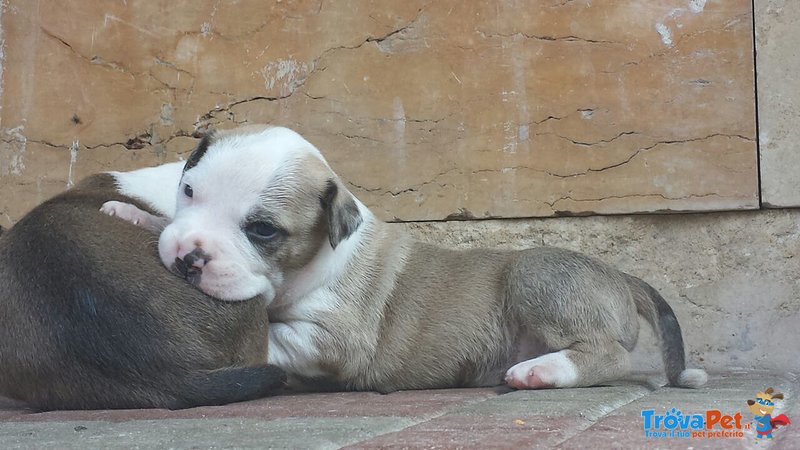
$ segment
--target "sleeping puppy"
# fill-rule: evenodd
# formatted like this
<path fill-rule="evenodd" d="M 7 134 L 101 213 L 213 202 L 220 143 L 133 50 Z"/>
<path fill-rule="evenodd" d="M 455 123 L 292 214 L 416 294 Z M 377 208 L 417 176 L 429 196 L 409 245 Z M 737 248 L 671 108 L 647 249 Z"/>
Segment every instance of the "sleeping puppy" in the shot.
<path fill-rule="evenodd" d="M 0 394 L 25 402 L 36 409 L 179 408 L 241 401 L 267 395 L 284 383 L 284 371 L 267 364 L 268 319 L 265 298 L 230 303 L 211 298 L 170 273 L 159 262 L 156 245 L 157 235 L 97 211 L 109 197 L 164 215 L 174 209 L 175 185 L 157 182 L 181 174 L 182 163 L 113 176 L 108 174 L 90 176 L 72 189 L 38 206 L 0 237 Z M 132 178 L 154 190 L 140 189 L 143 199 L 172 197 L 172 203 L 151 210 L 146 204 L 117 193 Z"/>
<path fill-rule="evenodd" d="M 227 300 L 240 300 L 261 294 L 270 300 L 269 361 L 298 378 L 324 380 L 344 389 L 388 391 L 407 389 L 507 385 L 520 389 L 589 386 L 625 376 L 630 370 L 629 355 L 639 336 L 638 313 L 657 331 L 670 384 L 693 388 L 706 383 L 705 371 L 686 368 L 680 327 L 671 308 L 649 284 L 586 256 L 558 248 L 535 248 L 519 251 L 447 249 L 413 240 L 398 227 L 380 221 L 346 189 L 317 149 L 290 129 L 251 127 L 206 136 L 191 155 L 181 176 L 175 215 L 159 237 L 159 253 L 164 264 L 188 279 L 185 264 L 195 271 L 191 281 L 206 293 Z"/>

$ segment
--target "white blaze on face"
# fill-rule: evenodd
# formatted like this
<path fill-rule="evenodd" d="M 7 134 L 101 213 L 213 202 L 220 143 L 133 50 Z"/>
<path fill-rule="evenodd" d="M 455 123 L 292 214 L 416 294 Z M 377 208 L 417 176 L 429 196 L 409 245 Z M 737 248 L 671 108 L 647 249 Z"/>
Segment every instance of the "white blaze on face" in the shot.
<path fill-rule="evenodd" d="M 283 275 L 279 268 L 259 254 L 243 229 L 248 217 L 263 201 L 265 187 L 277 176 L 284 175 L 292 160 L 310 153 L 322 157 L 314 147 L 293 131 L 283 128 L 271 128 L 264 131 L 246 135 L 223 135 L 212 140 L 207 150 L 196 165 L 185 172 L 178 193 L 176 210 L 173 222 L 163 230 L 159 242 L 159 252 L 163 263 L 170 268 L 180 258 L 198 248 L 210 258 L 201 265 L 202 274 L 198 287 L 209 295 L 225 300 L 246 300 L 262 293 L 270 302 L 283 281 Z M 191 198 L 184 193 L 186 185 L 191 186 Z"/>

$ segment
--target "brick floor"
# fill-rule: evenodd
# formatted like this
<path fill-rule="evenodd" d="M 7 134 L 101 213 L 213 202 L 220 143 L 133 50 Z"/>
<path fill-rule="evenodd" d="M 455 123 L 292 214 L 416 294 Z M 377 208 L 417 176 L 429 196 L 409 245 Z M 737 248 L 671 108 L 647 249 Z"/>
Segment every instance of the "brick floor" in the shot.
<path fill-rule="evenodd" d="M 510 391 L 503 389 L 463 389 L 399 392 L 387 395 L 372 393 L 315 393 L 286 395 L 219 407 L 204 407 L 178 411 L 158 410 L 61 411 L 37 413 L 0 399 L 0 448 L 345 448 L 360 449 L 383 448 L 550 448 L 577 449 L 595 448 L 788 449 L 800 448 L 800 393 L 797 377 L 791 374 L 780 375 L 756 372 L 716 374 L 703 389 L 691 390 L 660 387 L 642 376 L 607 386 L 592 388 L 536 391 Z M 744 403 L 769 385 L 786 394 L 786 400 L 778 404 L 777 413 L 785 413 L 798 423 L 777 429 L 774 440 L 756 443 L 752 430 L 744 430 L 742 438 L 645 438 L 641 410 L 652 409 L 659 415 L 675 408 L 685 414 L 701 413 L 709 409 L 717 409 L 727 414 L 741 413 L 743 424 L 753 420 Z"/>

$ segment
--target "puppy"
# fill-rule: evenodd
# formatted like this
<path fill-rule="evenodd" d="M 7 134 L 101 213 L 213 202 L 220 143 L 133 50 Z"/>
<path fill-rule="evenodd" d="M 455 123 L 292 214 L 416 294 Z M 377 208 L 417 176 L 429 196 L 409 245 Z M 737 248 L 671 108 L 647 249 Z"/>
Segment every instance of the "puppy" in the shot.
<path fill-rule="evenodd" d="M 674 386 L 696 387 L 706 383 L 705 371 L 685 368 L 684 350 L 679 323 L 667 302 L 649 284 L 584 255 L 556 248 L 536 248 L 520 251 L 446 249 L 413 240 L 395 226 L 381 222 L 348 191 L 313 145 L 286 128 L 252 127 L 206 136 L 189 158 L 181 176 L 175 214 L 159 237 L 159 253 L 164 264 L 186 278 L 185 264 L 201 274 L 190 280 L 210 296 L 236 301 L 261 294 L 270 300 L 269 360 L 298 378 L 324 380 L 344 389 L 390 391 L 406 389 L 507 385 L 520 389 L 589 386 L 625 376 L 630 371 L 629 352 L 636 345 L 639 329 L 637 314 L 642 315 L 658 333 L 668 380 Z"/>
<path fill-rule="evenodd" d="M 282 384 L 286 374 L 276 367 L 267 365 L 268 315 L 264 297 L 230 304 L 211 298 L 164 269 L 157 258 L 156 235 L 97 211 L 109 197 L 164 216 L 174 210 L 175 182 L 165 185 L 157 180 L 179 177 L 183 164 L 114 175 L 104 174 L 92 176 L 34 209 L 0 237 L 0 394 L 26 402 L 36 409 L 177 408 L 228 403 L 266 396 Z M 151 206 L 117 193 L 131 180 L 138 182 L 144 198 L 173 198 L 169 203 Z"/>

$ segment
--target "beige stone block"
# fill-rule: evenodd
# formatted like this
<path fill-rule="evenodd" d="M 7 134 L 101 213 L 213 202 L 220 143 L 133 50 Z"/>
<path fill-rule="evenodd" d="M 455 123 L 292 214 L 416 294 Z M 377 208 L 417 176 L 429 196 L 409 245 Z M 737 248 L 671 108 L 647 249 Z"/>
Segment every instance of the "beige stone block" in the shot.
<path fill-rule="evenodd" d="M 4 134 L 0 143 L 0 202 L 0 226 L 9 227 L 26 213 L 34 206 L 61 192 L 67 188 L 75 176 L 71 150 L 67 147 L 56 147 L 47 144 L 28 141 L 18 136 L 9 136 Z"/>
<path fill-rule="evenodd" d="M 192 149 L 192 138 L 207 128 L 261 122 L 292 126 L 320 147 L 355 194 L 387 220 L 407 220 L 750 209 L 758 207 L 751 10 L 749 1 L 628 0 L 615 2 L 537 0 L 488 2 L 298 1 L 268 2 L 252 0 L 212 2 L 171 1 L 95 3 L 9 0 L 2 17 L 5 46 L 1 126 L 30 141 L 77 149 L 76 175 L 111 169 L 121 170 L 173 160 Z M 31 164 L 24 169 L 33 177 L 40 168 Z M 30 203 L 13 207 L 21 212 L 34 206 Z"/>
<path fill-rule="evenodd" d="M 762 201 L 766 207 L 800 207 L 800 152 L 797 147 L 800 140 L 800 129 L 797 125 L 797 120 L 800 115 L 800 91 L 797 87 L 797 75 L 800 71 L 800 54 L 797 43 L 800 38 L 800 3 L 782 0 L 755 0 L 756 48 L 758 76 L 759 131 Z"/>

